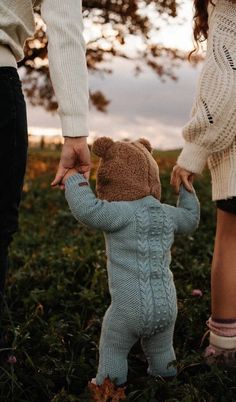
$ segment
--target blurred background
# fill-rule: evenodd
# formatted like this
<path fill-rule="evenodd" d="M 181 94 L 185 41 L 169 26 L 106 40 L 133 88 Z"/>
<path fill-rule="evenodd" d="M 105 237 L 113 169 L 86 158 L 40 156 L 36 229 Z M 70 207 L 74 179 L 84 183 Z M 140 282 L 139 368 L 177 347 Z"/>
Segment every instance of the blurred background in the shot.
<path fill-rule="evenodd" d="M 19 65 L 28 107 L 28 115 L 31 147 L 29 154 L 20 214 L 20 231 L 15 237 L 10 252 L 10 267 L 6 290 L 6 302 L 2 322 L 10 348 L 0 349 L 0 402 L 91 402 L 87 384 L 95 376 L 98 359 L 98 347 L 102 318 L 110 302 L 107 284 L 106 257 L 103 234 L 76 222 L 68 208 L 63 192 L 58 189 L 52 191 L 50 184 L 58 165 L 62 141 L 56 101 L 51 85 L 48 66 L 46 28 L 37 10 L 36 15 L 37 26 L 36 37 L 26 43 L 26 57 Z M 90 142 L 100 135 L 108 135 L 116 139 L 134 139 L 144 135 L 157 149 L 153 154 L 159 166 L 162 185 L 162 202 L 175 206 L 177 198 L 170 185 L 170 175 L 182 144 L 182 129 L 189 117 L 202 60 L 203 53 L 194 54 L 190 65 L 187 59 L 192 48 L 192 0 L 83 0 L 84 33 L 87 44 L 87 61 L 89 73 L 90 103 Z M 160 376 L 153 378 L 146 376 L 146 361 L 139 344 L 135 344 L 129 356 L 129 382 L 126 401 L 153 402 L 173 401 L 188 402 L 214 401 L 219 402 L 235 401 L 236 372 L 215 367 L 207 368 L 202 358 L 208 339 L 204 334 L 210 310 L 210 272 L 215 230 L 215 209 L 211 200 L 211 178 L 207 170 L 194 184 L 201 203 L 201 219 L 199 230 L 192 235 L 178 236 L 172 248 L 172 268 L 178 295 L 178 315 L 175 331 L 175 345 L 178 375 L 170 382 Z M 90 184 L 95 187 L 95 175 L 98 159 L 93 156 Z M 119 401 L 118 396 L 113 393 L 106 401 Z"/>
<path fill-rule="evenodd" d="M 90 100 L 90 143 L 95 138 L 102 135 L 111 136 L 115 139 L 135 139 L 141 136 L 147 137 L 156 148 L 164 150 L 180 148 L 183 142 L 181 134 L 183 126 L 187 122 L 191 108 L 198 74 L 201 67 L 201 55 L 194 56 L 191 65 L 187 60 L 188 54 L 194 47 L 192 37 L 193 2 L 186 0 L 168 1 L 164 0 L 128 1 L 90 1 L 83 1 L 84 11 L 84 34 L 87 44 L 87 56 L 89 72 Z M 48 69 L 46 27 L 40 17 L 40 13 L 36 13 L 37 31 L 34 40 L 29 41 L 26 47 L 26 57 L 20 64 L 20 74 L 23 80 L 28 107 L 28 115 L 30 138 L 31 143 L 58 143 L 62 142 L 59 118 L 56 111 L 57 105 L 50 82 Z"/>

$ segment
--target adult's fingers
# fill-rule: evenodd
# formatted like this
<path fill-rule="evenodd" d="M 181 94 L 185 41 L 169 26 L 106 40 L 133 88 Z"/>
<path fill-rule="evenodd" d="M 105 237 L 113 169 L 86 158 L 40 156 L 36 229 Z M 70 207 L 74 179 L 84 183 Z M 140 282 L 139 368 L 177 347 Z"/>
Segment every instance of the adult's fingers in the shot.
<path fill-rule="evenodd" d="M 90 175 L 90 170 L 87 171 L 83 173 L 84 177 L 88 180 Z"/>
<path fill-rule="evenodd" d="M 71 168 L 75 168 L 79 172 L 85 175 L 86 178 L 89 178 L 90 166 L 90 152 L 87 143 L 86 138 L 82 137 L 74 138 L 66 137 L 65 142 L 63 146 L 60 160 L 57 172 L 53 181 L 51 185 L 53 186 L 60 185 L 63 178 L 67 171 Z"/>
<path fill-rule="evenodd" d="M 57 172 L 56 173 L 55 177 L 51 184 L 51 186 L 56 187 L 54 186 L 60 185 L 63 178 L 67 172 L 68 170 L 68 168 L 66 168 L 62 165 L 61 161 L 60 161 Z"/>
<path fill-rule="evenodd" d="M 171 176 L 170 184 L 174 187 L 174 190 L 178 195 L 179 191 L 181 182 L 180 177 L 178 171 L 179 171 L 179 167 L 177 166 L 175 166 L 172 171 Z"/>
<path fill-rule="evenodd" d="M 85 175 L 89 175 L 90 170 L 91 166 L 91 162 L 90 151 L 87 144 L 86 142 L 83 146 L 78 149 L 76 148 L 75 150 L 77 154 L 77 166 L 79 171 Z"/>
<path fill-rule="evenodd" d="M 195 175 L 193 172 L 189 178 L 189 180 L 191 183 L 192 185 L 194 183 Z"/>
<path fill-rule="evenodd" d="M 187 173 L 182 173 L 180 177 L 181 177 L 181 180 L 183 184 L 187 191 L 192 192 L 193 192 L 193 189 L 191 181 L 191 175 L 185 174 Z"/>
<path fill-rule="evenodd" d="M 176 194 L 178 194 L 180 190 L 181 180 L 179 176 L 174 176 L 172 179 L 171 184 L 173 187 Z"/>
<path fill-rule="evenodd" d="M 180 190 L 181 180 L 179 177 L 176 177 L 175 183 L 174 185 L 174 189 L 176 194 L 179 194 Z"/>
<path fill-rule="evenodd" d="M 194 177 L 194 174 L 177 165 L 175 166 L 174 167 L 171 176 L 171 184 L 174 188 L 176 193 L 179 193 L 179 191 L 181 183 L 183 183 L 184 187 L 190 192 L 193 192 L 193 187 L 192 185 Z"/>
<path fill-rule="evenodd" d="M 64 145 L 64 152 L 62 152 L 61 159 L 62 165 L 65 167 L 70 167 L 75 168 L 78 172 L 83 174 L 89 177 L 90 168 L 91 164 L 90 151 L 87 143 L 86 138 L 82 138 L 78 137 L 73 139 L 67 138 Z M 71 164 L 68 166 L 69 162 Z M 67 156 L 68 153 L 68 158 Z"/>
<path fill-rule="evenodd" d="M 59 186 L 61 190 L 65 190 L 65 185 L 63 183 L 59 185 Z"/>

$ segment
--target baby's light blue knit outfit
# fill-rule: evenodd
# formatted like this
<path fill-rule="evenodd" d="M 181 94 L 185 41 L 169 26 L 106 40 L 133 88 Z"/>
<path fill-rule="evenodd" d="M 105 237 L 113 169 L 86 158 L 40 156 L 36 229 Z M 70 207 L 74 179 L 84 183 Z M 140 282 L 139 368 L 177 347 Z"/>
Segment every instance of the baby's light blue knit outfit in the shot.
<path fill-rule="evenodd" d="M 140 339 L 149 364 L 149 373 L 154 376 L 171 376 L 176 374 L 176 369 L 170 363 L 176 359 L 173 347 L 173 335 L 175 322 L 177 314 L 177 305 L 176 292 L 172 274 L 169 268 L 171 260 L 170 250 L 174 240 L 174 233 L 191 233 L 198 227 L 200 211 L 198 200 L 195 193 L 189 193 L 182 186 L 177 207 L 173 207 L 162 203 L 150 195 L 136 201 L 128 201 L 110 202 L 97 199 L 83 176 L 78 173 L 66 179 L 66 198 L 73 214 L 77 220 L 93 228 L 104 230 L 106 245 L 108 278 L 111 297 L 111 304 L 107 311 L 103 320 L 99 352 L 100 352 L 98 372 L 96 379 L 97 384 L 101 384 L 107 375 L 119 385 L 125 383 L 127 379 L 127 356 L 134 343 Z"/>

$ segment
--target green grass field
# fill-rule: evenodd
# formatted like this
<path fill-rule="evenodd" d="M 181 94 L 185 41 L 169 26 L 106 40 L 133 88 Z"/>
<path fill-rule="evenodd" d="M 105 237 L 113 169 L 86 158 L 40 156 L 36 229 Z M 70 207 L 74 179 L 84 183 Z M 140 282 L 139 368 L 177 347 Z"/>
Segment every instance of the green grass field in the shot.
<path fill-rule="evenodd" d="M 10 351 L 1 351 L 0 384 L 0 402 L 64 402 L 91 401 L 87 387 L 88 381 L 95 375 L 98 358 L 98 344 L 102 318 L 109 303 L 103 235 L 78 224 L 70 214 L 62 191 L 50 189 L 50 181 L 57 166 L 58 151 L 31 149 L 21 208 L 20 231 L 15 237 L 11 250 L 11 263 L 6 292 L 6 305 L 3 321 L 7 334 Z M 180 401 L 184 402 L 203 401 L 236 401 L 236 373 L 221 370 L 216 367 L 207 368 L 203 365 L 202 355 L 207 339 L 201 346 L 201 340 L 207 328 L 205 324 L 210 312 L 210 268 L 213 247 L 215 226 L 215 206 L 211 201 L 210 179 L 207 173 L 195 184 L 202 206 L 200 229 L 193 235 L 177 237 L 172 252 L 172 268 L 177 289 L 179 311 L 175 334 L 175 346 L 177 357 L 178 375 L 170 383 L 161 378 L 152 379 L 146 376 L 146 363 L 139 344 L 135 345 L 129 356 L 129 382 L 126 401 L 152 402 L 157 401 Z M 160 165 L 163 189 L 162 201 L 175 205 L 177 199 L 169 185 L 170 169 L 176 159 L 177 152 L 168 152 L 154 153 Z M 202 289 L 202 297 L 192 296 L 193 289 Z M 95 160 L 93 170 L 94 176 Z"/>

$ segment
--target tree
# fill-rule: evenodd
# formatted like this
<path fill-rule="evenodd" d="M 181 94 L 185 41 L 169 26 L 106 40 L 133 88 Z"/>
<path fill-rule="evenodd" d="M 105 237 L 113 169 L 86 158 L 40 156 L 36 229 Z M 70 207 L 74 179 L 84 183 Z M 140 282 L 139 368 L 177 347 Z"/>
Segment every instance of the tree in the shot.
<path fill-rule="evenodd" d="M 160 45 L 153 40 L 153 33 L 158 31 L 159 28 L 157 22 L 162 18 L 169 19 L 177 17 L 178 4 L 178 0 L 83 0 L 84 12 L 84 19 L 97 28 L 97 35 L 89 40 L 87 44 L 87 62 L 89 70 L 93 72 L 102 71 L 109 74 L 112 70 L 101 66 L 103 61 L 111 60 L 114 56 L 118 56 L 129 59 L 133 58 L 136 62 L 135 72 L 138 74 L 142 69 L 142 63 L 146 63 L 151 68 L 162 78 L 166 76 L 170 77 L 174 79 L 173 68 L 176 61 L 184 59 L 187 56 L 182 52 L 176 49 L 170 49 Z M 44 106 L 46 110 L 53 111 L 57 110 L 57 104 L 50 81 L 47 59 L 47 45 L 46 28 L 40 17 L 40 10 L 36 10 L 36 30 L 35 37 L 27 42 L 25 49 L 25 59 L 19 63 L 20 67 L 24 66 L 28 71 L 23 80 L 25 92 L 33 105 L 40 105 Z M 91 102 L 101 111 L 105 111 L 109 102 L 100 91 L 90 94 Z M 136 42 L 139 41 L 139 45 L 134 51 L 132 56 L 127 53 L 126 47 L 127 43 L 131 38 L 135 38 Z"/>

